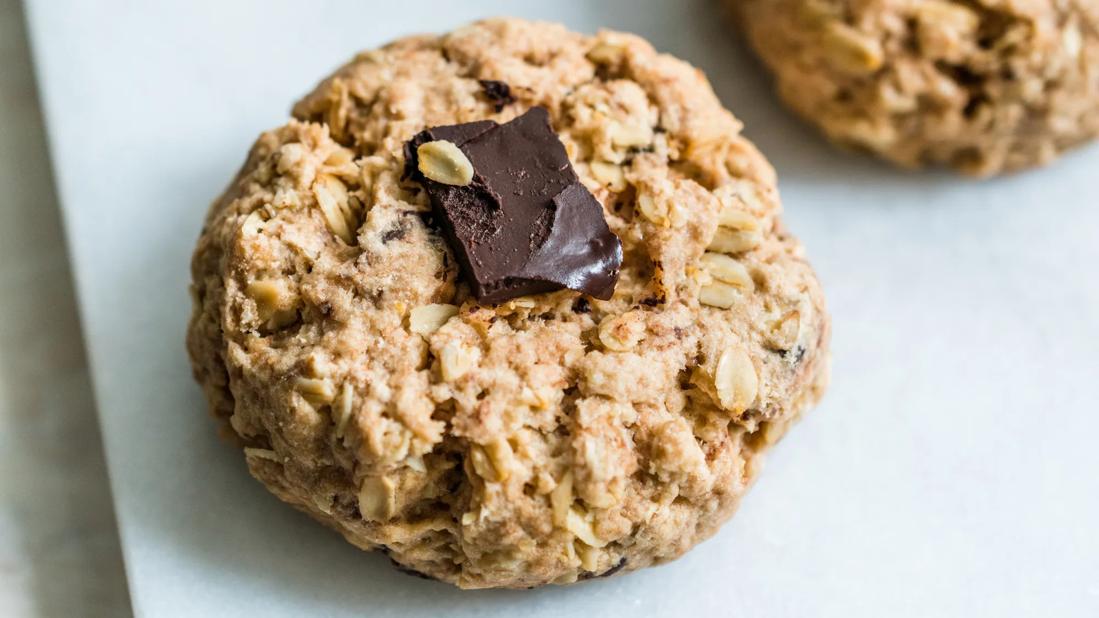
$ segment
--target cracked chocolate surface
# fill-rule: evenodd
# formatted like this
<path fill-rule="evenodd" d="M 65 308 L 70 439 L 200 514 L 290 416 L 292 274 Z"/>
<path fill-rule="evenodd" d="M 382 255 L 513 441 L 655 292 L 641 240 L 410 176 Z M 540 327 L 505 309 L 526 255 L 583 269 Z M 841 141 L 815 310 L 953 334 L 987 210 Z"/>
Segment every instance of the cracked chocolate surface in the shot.
<path fill-rule="evenodd" d="M 440 223 L 477 300 L 486 303 L 497 303 L 521 296 L 567 288 L 606 300 L 612 297 L 622 261 L 621 241 L 608 229 L 602 206 L 579 180 L 558 137 L 551 128 L 547 111 L 539 106 L 505 124 L 483 121 L 427 129 L 410 140 L 406 147 L 406 172 L 426 189 Z M 455 143 L 474 165 L 474 179 L 468 186 L 447 185 L 427 178 L 417 168 L 417 148 L 436 139 Z"/>

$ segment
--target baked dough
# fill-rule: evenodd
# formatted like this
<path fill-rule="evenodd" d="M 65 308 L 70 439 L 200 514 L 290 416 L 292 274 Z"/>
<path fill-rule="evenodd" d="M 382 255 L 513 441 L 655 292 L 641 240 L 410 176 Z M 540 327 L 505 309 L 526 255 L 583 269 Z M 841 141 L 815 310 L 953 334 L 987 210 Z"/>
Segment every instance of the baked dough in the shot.
<path fill-rule="evenodd" d="M 818 126 L 833 142 L 874 153 L 906 168 L 945 164 L 970 175 L 985 176 L 1046 164 L 1066 150 L 1099 135 L 1099 4 L 1093 0 L 727 0 L 752 46 L 774 74 L 780 96 L 798 115 Z"/>
<path fill-rule="evenodd" d="M 521 587 L 570 582 L 672 560 L 715 532 L 731 514 L 758 471 L 761 455 L 822 392 L 827 378 L 828 321 L 820 288 L 799 244 L 782 225 L 774 173 L 697 70 L 630 35 L 608 32 L 586 37 L 552 24 L 500 19 L 475 24 L 442 36 L 414 36 L 359 55 L 296 105 L 289 123 L 260 136 L 235 180 L 208 213 L 192 262 L 194 307 L 187 347 L 214 414 L 241 445 L 250 471 L 277 496 L 323 522 L 363 549 L 384 551 L 403 569 L 468 588 Z M 544 107 L 580 178 L 603 206 L 609 227 L 623 242 L 623 265 L 613 297 L 605 302 L 568 290 L 516 298 L 496 306 L 476 303 L 431 215 L 425 191 L 404 176 L 404 144 L 424 128 L 487 119 L 505 122 L 536 106 Z"/>

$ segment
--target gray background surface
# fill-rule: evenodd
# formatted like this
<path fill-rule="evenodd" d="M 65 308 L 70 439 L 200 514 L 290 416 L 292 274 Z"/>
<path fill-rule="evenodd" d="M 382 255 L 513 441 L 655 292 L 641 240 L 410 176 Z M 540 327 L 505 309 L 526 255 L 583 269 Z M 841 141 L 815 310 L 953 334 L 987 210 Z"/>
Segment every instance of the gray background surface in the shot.
<path fill-rule="evenodd" d="M 94 616 L 125 616 L 130 612 L 122 564 L 68 264 L 19 0 L 0 0 L 0 614 L 6 618 Z"/>

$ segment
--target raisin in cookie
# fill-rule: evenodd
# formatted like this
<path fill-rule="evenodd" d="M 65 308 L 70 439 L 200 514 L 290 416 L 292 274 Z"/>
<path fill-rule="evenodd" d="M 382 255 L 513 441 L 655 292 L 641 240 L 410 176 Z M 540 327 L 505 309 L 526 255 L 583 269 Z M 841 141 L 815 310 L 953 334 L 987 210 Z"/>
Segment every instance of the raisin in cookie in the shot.
<path fill-rule="evenodd" d="M 713 534 L 732 513 L 759 470 L 761 456 L 821 394 L 826 383 L 829 325 L 820 288 L 798 242 L 782 225 L 774 173 L 698 71 L 631 36 L 607 31 L 590 38 L 551 24 L 504 19 L 481 22 L 442 36 L 414 36 L 359 55 L 298 103 L 288 124 L 261 135 L 229 189 L 210 209 L 192 261 L 194 308 L 187 339 L 193 367 L 215 415 L 242 446 L 248 468 L 277 496 L 334 529 L 360 548 L 385 552 L 401 568 L 467 588 L 522 587 L 571 582 L 669 561 Z M 496 262 L 492 248 L 506 246 L 524 257 Z M 496 225 L 519 225 L 524 242 L 497 232 Z"/>
<path fill-rule="evenodd" d="M 1099 135 L 1099 4 L 1091 0 L 727 0 L 752 46 L 775 75 L 780 96 L 798 114 L 819 126 L 832 141 L 874 153 L 902 166 L 949 165 L 969 174 L 983 176 L 1045 164 L 1066 150 Z"/>

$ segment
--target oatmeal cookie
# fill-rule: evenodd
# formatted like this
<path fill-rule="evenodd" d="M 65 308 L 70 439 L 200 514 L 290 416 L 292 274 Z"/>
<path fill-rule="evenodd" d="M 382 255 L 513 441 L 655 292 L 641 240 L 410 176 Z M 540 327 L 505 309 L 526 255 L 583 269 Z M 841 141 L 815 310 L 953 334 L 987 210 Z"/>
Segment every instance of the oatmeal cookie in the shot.
<path fill-rule="evenodd" d="M 192 261 L 194 309 L 187 339 L 193 368 L 215 416 L 242 447 L 250 472 L 279 497 L 337 531 L 359 548 L 382 551 L 403 569 L 468 588 L 562 584 L 669 561 L 709 536 L 729 517 L 759 470 L 761 456 L 824 391 L 830 326 L 820 288 L 797 240 L 783 227 L 773 170 L 720 105 L 702 74 L 634 36 L 607 31 L 588 37 L 551 24 L 501 19 L 481 22 L 442 36 L 414 36 L 357 56 L 298 103 L 288 124 L 261 135 L 229 189 L 210 209 Z M 468 225 L 469 212 L 513 213 L 539 207 L 528 246 Z M 505 241 L 532 256 L 548 247 L 582 247 L 555 261 L 543 255 L 502 265 L 484 262 L 485 250 Z M 535 200 L 527 187 L 536 180 L 557 187 Z M 591 222 L 558 229 L 564 211 Z"/>
<path fill-rule="evenodd" d="M 1062 152 L 1099 135 L 1099 4 L 1093 0 L 726 0 L 755 51 L 774 74 L 780 96 L 798 114 L 821 128 L 833 142 L 874 153 L 906 168 L 945 164 L 970 175 L 985 176 L 1046 164 Z"/>

